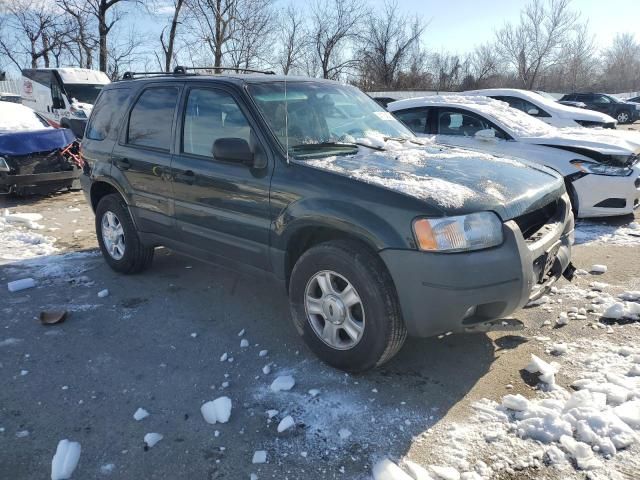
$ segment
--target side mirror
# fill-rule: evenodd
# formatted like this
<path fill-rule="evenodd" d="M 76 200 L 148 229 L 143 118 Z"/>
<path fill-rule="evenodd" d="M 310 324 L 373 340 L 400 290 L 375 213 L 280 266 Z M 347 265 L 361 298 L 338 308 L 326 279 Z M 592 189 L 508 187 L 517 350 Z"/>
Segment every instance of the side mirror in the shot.
<path fill-rule="evenodd" d="M 532 108 L 527 111 L 527 112 L 529 115 L 536 116 L 540 113 L 538 109 L 534 108 Z"/>
<path fill-rule="evenodd" d="M 220 138 L 214 142 L 212 151 L 214 159 L 228 162 L 246 164 L 244 165 L 253 166 L 254 156 L 246 140 L 239 138 Z"/>
<path fill-rule="evenodd" d="M 479 139 L 484 140 L 491 140 L 496 138 L 495 130 L 491 129 L 484 129 L 476 132 L 474 136 Z"/>

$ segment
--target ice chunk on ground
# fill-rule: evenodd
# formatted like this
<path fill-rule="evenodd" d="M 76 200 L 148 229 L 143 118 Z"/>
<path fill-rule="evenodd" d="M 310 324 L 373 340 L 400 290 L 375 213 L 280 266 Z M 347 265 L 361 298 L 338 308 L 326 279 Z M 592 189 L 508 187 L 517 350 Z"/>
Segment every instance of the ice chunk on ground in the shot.
<path fill-rule="evenodd" d="M 313 397 L 319 396 L 318 395 L 320 394 L 320 390 L 318 389 L 310 389 L 307 393 Z"/>
<path fill-rule="evenodd" d="M 546 362 L 538 357 L 532 353 L 530 363 L 525 369 L 531 373 L 540 373 L 539 379 L 551 387 L 555 387 L 555 375 L 558 370 L 557 366 Z"/>
<path fill-rule="evenodd" d="M 341 428 L 338 432 L 340 439 L 345 440 L 349 438 L 351 435 L 353 433 L 349 430 L 345 428 Z"/>
<path fill-rule="evenodd" d="M 455 468 L 447 466 L 433 466 L 433 465 L 429 467 L 431 471 L 437 479 L 446 480 L 460 480 L 460 474 Z"/>
<path fill-rule="evenodd" d="M 403 470 L 390 460 L 388 459 L 383 459 L 375 464 L 372 471 L 374 480 L 413 480 L 411 476 L 403 471 Z"/>
<path fill-rule="evenodd" d="M 640 429 L 640 400 L 632 400 L 619 405 L 614 408 L 614 413 L 624 422 L 631 427 L 636 430 Z"/>
<path fill-rule="evenodd" d="M 133 417 L 136 421 L 139 421 L 149 416 L 149 412 L 142 408 L 138 408 L 134 414 Z"/>
<path fill-rule="evenodd" d="M 552 354 L 557 355 L 561 355 L 565 354 L 568 350 L 568 348 L 566 344 L 562 343 L 559 343 L 552 345 L 551 350 L 550 350 Z"/>
<path fill-rule="evenodd" d="M 211 401 L 207 402 L 201 406 L 201 412 L 206 422 L 210 424 L 223 423 L 227 423 L 231 414 L 232 404 L 231 399 L 225 396 L 223 396 Z"/>
<path fill-rule="evenodd" d="M 259 352 L 259 356 L 262 357 L 267 356 L 268 352 L 268 350 L 262 350 Z"/>
<path fill-rule="evenodd" d="M 556 324 L 562 326 L 560 325 L 564 325 L 568 324 L 569 320 L 568 315 L 566 312 L 561 312 L 556 320 Z"/>
<path fill-rule="evenodd" d="M 295 384 L 295 381 L 293 377 L 289 375 L 279 376 L 271 383 L 270 388 L 274 392 L 291 390 Z"/>
<path fill-rule="evenodd" d="M 251 473 L 250 476 L 250 480 L 258 480 L 258 478 L 257 474 L 253 473 Z"/>
<path fill-rule="evenodd" d="M 255 451 L 253 455 L 252 462 L 254 464 L 262 464 L 266 463 L 267 456 L 267 452 L 263 450 L 258 450 L 260 451 Z"/>
<path fill-rule="evenodd" d="M 147 433 L 144 437 L 144 441 L 150 449 L 151 448 L 156 444 L 163 439 L 163 435 L 162 435 L 158 433 Z"/>
<path fill-rule="evenodd" d="M 240 347 L 245 348 L 249 346 L 249 343 L 247 339 L 242 339 L 240 343 Z"/>
<path fill-rule="evenodd" d="M 526 411 L 529 407 L 529 402 L 526 398 L 519 394 L 513 395 L 509 394 L 509 395 L 504 396 L 502 402 L 502 406 L 508 409 L 518 411 Z"/>
<path fill-rule="evenodd" d="M 245 333 L 245 329 L 241 329 L 241 331 L 239 331 L 238 336 L 240 337 L 244 335 Z"/>
<path fill-rule="evenodd" d="M 99 290 L 98 294 L 97 294 L 99 298 L 104 298 L 108 296 L 110 292 L 109 291 L 108 289 L 104 289 L 100 291 Z"/>
<path fill-rule="evenodd" d="M 263 374 L 268 375 L 271 371 L 271 366 L 268 364 L 262 368 L 262 370 Z"/>
<path fill-rule="evenodd" d="M 278 415 L 279 411 L 274 409 L 271 409 L 266 411 L 268 418 L 270 419 Z"/>
<path fill-rule="evenodd" d="M 547 449 L 545 453 L 545 457 L 550 465 L 556 465 L 561 464 L 566 462 L 566 454 L 556 446 L 553 445 Z"/>
<path fill-rule="evenodd" d="M 606 265 L 600 264 L 595 264 L 591 266 L 590 272 L 593 273 L 602 273 L 600 274 L 606 273 L 608 269 Z"/>
<path fill-rule="evenodd" d="M 32 278 L 26 278 L 17 280 L 8 282 L 7 287 L 9 292 L 15 292 L 35 287 L 37 282 Z"/>
<path fill-rule="evenodd" d="M 113 471 L 115 469 L 115 465 L 113 463 L 109 463 L 109 464 L 102 465 L 100 468 L 100 473 L 104 475 L 110 475 Z"/>
<path fill-rule="evenodd" d="M 560 438 L 560 442 L 563 447 L 569 454 L 573 458 L 574 458 L 579 469 L 584 470 L 589 470 L 596 469 L 602 466 L 601 462 L 595 457 L 591 448 L 588 444 L 577 441 L 569 435 L 565 435 Z"/>
<path fill-rule="evenodd" d="M 222 362 L 224 362 L 228 360 L 228 355 L 226 352 L 221 355 L 220 360 Z"/>
<path fill-rule="evenodd" d="M 78 463 L 81 451 L 81 447 L 79 443 L 64 439 L 59 442 L 51 464 L 51 480 L 65 480 L 70 479 Z"/>
<path fill-rule="evenodd" d="M 281 433 L 295 426 L 295 422 L 291 416 L 287 416 L 282 419 L 278 425 L 277 429 L 278 433 Z"/>

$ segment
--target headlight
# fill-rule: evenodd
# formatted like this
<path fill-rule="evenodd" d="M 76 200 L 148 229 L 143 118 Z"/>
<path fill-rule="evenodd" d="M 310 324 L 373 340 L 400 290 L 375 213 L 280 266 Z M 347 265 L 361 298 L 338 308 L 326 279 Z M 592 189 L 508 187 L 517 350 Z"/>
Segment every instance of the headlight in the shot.
<path fill-rule="evenodd" d="M 499 245 L 503 242 L 502 222 L 493 212 L 481 212 L 467 215 L 439 218 L 419 218 L 414 221 L 413 229 L 419 248 L 424 251 L 441 252 L 458 252 L 484 249 Z"/>
<path fill-rule="evenodd" d="M 586 162 L 578 160 L 573 160 L 571 163 L 574 167 L 583 172 L 597 175 L 610 176 L 628 176 L 632 174 L 632 169 L 629 167 L 615 166 L 598 163 Z"/>
<path fill-rule="evenodd" d="M 635 107 L 636 110 L 640 110 L 640 104 L 636 104 Z"/>
<path fill-rule="evenodd" d="M 0 156 L 0 172 L 10 172 L 10 169 L 6 161 L 3 157 Z"/>

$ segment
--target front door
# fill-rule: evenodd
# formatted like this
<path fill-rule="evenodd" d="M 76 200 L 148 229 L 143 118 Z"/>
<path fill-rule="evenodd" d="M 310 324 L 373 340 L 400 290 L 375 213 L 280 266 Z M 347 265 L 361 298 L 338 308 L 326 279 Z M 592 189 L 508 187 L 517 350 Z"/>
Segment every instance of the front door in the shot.
<path fill-rule="evenodd" d="M 169 86 L 152 84 L 139 92 L 129 111 L 118 142 L 113 149 L 111 174 L 124 186 L 123 190 L 129 193 L 129 203 L 138 227 L 142 231 L 171 236 L 174 225 L 169 172 L 172 154 L 175 113 L 182 86 L 178 84 Z"/>
<path fill-rule="evenodd" d="M 268 250 L 270 225 L 269 200 L 270 179 L 274 161 L 267 156 L 264 139 L 255 128 L 255 122 L 248 108 L 234 92 L 223 89 L 194 85 L 187 91 L 183 101 L 183 113 L 179 127 L 172 166 L 173 187 L 177 230 L 183 242 L 206 253 L 208 257 L 224 265 L 240 263 L 264 270 L 270 270 Z M 245 140 L 262 166 L 258 168 L 213 158 L 213 146 L 215 141 L 224 138 L 233 138 Z"/>

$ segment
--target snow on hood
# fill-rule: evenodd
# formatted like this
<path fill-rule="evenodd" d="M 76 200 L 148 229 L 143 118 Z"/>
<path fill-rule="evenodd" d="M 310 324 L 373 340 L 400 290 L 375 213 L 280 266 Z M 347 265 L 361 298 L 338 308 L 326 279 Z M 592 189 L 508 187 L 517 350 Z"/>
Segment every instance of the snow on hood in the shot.
<path fill-rule="evenodd" d="M 579 128 L 566 128 L 556 129 L 554 134 L 548 135 L 525 137 L 520 138 L 519 140 L 527 143 L 572 147 L 586 149 L 598 152 L 607 155 L 616 155 L 629 156 L 635 154 L 640 156 L 640 133 L 629 131 L 623 131 L 608 129 L 596 129 L 577 127 Z"/>
<path fill-rule="evenodd" d="M 32 109 L 20 104 L 9 102 L 0 101 L 0 134 L 22 131 L 39 130 L 52 128 L 41 120 Z"/>
<path fill-rule="evenodd" d="M 420 146 L 403 144 L 402 148 L 383 151 L 373 151 L 367 148 L 360 148 L 357 154 L 308 160 L 294 159 L 296 163 L 335 173 L 401 193 L 450 210 L 446 214 L 467 213 L 474 211 L 494 211 L 505 221 L 542 206 L 556 198 L 564 191 L 562 179 L 547 168 L 510 159 L 497 157 L 469 150 L 431 144 Z"/>

